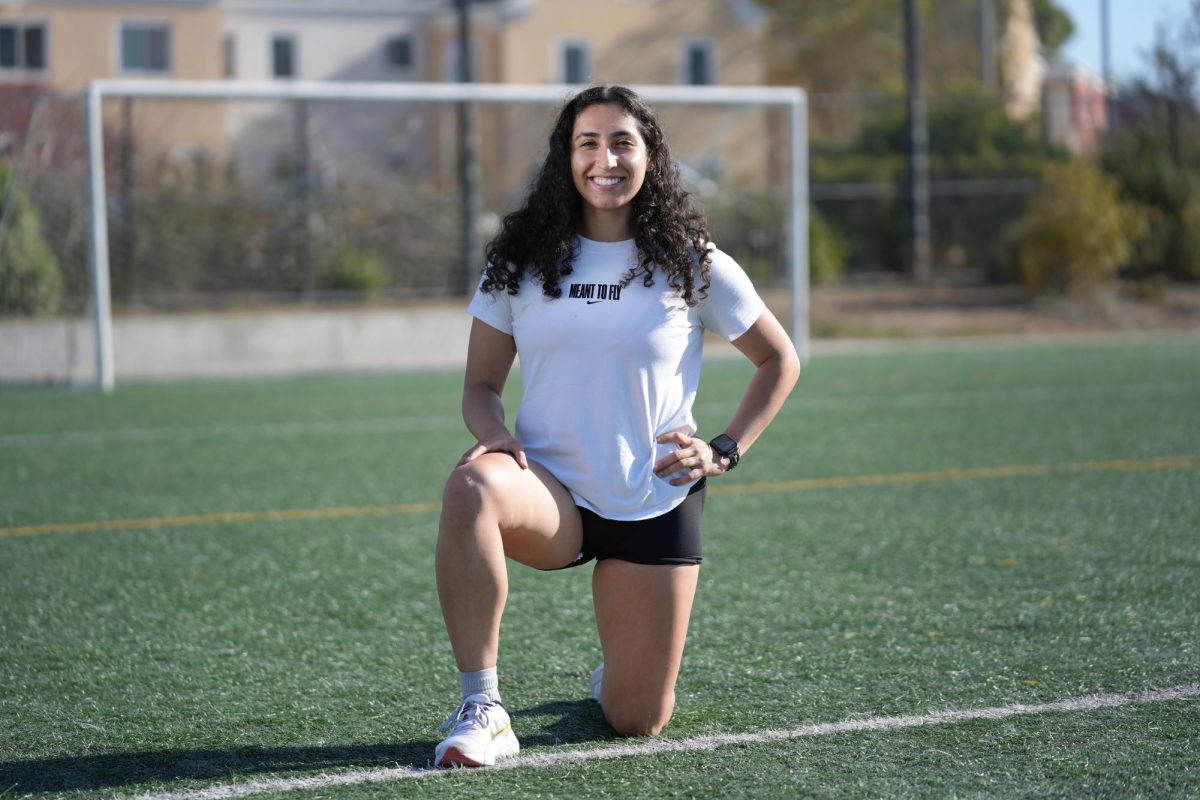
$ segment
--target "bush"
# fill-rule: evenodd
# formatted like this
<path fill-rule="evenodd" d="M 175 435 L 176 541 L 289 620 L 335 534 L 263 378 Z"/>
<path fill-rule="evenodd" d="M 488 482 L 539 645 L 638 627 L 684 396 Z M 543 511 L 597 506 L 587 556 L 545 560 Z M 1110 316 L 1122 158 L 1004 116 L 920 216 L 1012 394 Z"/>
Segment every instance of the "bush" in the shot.
<path fill-rule="evenodd" d="M 845 269 L 849 253 L 849 245 L 846 239 L 810 206 L 809 220 L 810 284 L 825 284 L 835 282 L 840 279 Z"/>
<path fill-rule="evenodd" d="M 1147 236 L 1132 258 L 1130 271 L 1133 276 L 1141 278 L 1159 276 L 1182 280 L 1200 280 L 1200 186 L 1200 175 L 1179 168 L 1162 153 L 1120 143 L 1113 146 L 1104 162 L 1106 171 L 1118 181 L 1125 196 L 1143 207 L 1148 227 Z"/>
<path fill-rule="evenodd" d="M 756 284 L 764 286 L 785 281 L 787 277 L 789 250 L 786 211 L 786 203 L 776 196 L 741 192 L 725 192 L 704 206 L 713 241 L 739 263 Z M 809 277 L 812 284 L 834 282 L 843 275 L 851 247 L 845 237 L 810 204 L 809 211 Z"/>
<path fill-rule="evenodd" d="M 1091 293 L 1107 283 L 1130 258 L 1145 229 L 1144 218 L 1134 207 L 1120 200 L 1118 184 L 1087 163 L 1076 161 L 1060 165 L 1050 165 L 1043 170 L 1041 190 L 1033 199 L 1027 211 L 1010 234 L 1022 283 L 1032 293 L 1059 292 Z"/>
<path fill-rule="evenodd" d="M 4 228 L 0 230 L 0 313 L 14 313 L 35 314 L 52 313 L 59 308 L 63 283 L 58 261 L 42 234 L 40 217 L 22 190 L 12 184 L 12 167 L 7 164 L 0 164 L 0 206 L 5 208 Z"/>
<path fill-rule="evenodd" d="M 1170 260 L 1172 276 L 1193 281 L 1200 280 L 1200 181 L 1193 179 L 1192 184 L 1194 188 L 1190 198 L 1180 211 L 1180 217 L 1175 227 Z"/>
<path fill-rule="evenodd" d="M 382 261 L 376 254 L 345 246 L 337 252 L 332 268 L 325 278 L 324 287 L 332 290 L 354 292 L 365 295 L 377 294 L 386 285 L 387 275 Z"/>

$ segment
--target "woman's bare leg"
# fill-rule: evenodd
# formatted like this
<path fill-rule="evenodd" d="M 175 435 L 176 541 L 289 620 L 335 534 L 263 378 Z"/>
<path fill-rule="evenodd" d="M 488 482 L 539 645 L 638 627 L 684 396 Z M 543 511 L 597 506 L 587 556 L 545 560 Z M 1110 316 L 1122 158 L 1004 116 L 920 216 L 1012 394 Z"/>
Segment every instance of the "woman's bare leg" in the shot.
<path fill-rule="evenodd" d="M 641 565 L 613 559 L 598 562 L 593 574 L 593 600 L 605 663 L 600 700 L 605 716 L 617 732 L 625 736 L 657 735 L 671 718 L 674 709 L 675 691 L 700 565 Z"/>
<path fill-rule="evenodd" d="M 497 666 L 500 622 L 508 591 L 506 556 L 535 568 L 563 567 L 578 555 L 582 539 L 580 515 L 569 492 L 540 465 L 531 463 L 529 470 L 522 470 L 508 453 L 488 453 L 454 470 L 446 484 L 436 555 L 436 575 L 442 610 L 459 671 L 472 672 Z"/>

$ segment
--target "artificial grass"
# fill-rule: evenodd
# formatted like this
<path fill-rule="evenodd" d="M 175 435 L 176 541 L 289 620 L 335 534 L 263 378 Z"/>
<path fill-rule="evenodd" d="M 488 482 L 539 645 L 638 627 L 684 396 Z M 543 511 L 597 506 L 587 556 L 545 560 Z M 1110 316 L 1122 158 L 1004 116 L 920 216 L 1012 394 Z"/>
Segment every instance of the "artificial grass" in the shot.
<path fill-rule="evenodd" d="M 1197 682 L 1200 671 L 1200 471 L 1190 468 L 1080 472 L 788 491 L 754 485 L 798 478 L 1200 455 L 1200 341 L 1180 338 L 830 357 L 810 366 L 787 409 L 727 482 L 751 488 L 748 494 L 712 493 L 706 518 L 706 555 L 670 737 L 777 729 L 857 717 L 998 706 Z M 266 521 L 0 538 L 0 717 L 13 733 L 0 737 L 0 789 L 16 794 L 120 795 L 257 777 L 429 763 L 439 723 L 458 700 L 432 576 L 435 511 L 331 519 Z M 110 397 L 39 390 L 0 391 L 0 526 L 244 510 L 372 505 L 437 499 L 445 472 L 470 441 L 457 419 L 458 375 L 435 374 L 128 386 Z M 343 798 L 425 794 L 505 796 L 1187 795 L 1199 792 L 1196 700 L 882 733 L 862 733 L 580 764 L 323 789 L 315 794 Z M 502 643 L 502 689 L 526 751 L 616 742 L 587 694 L 587 675 L 599 656 L 585 569 L 545 575 L 514 565 Z M 749 372 L 735 361 L 707 365 L 699 410 L 702 431 L 720 428 Z"/>

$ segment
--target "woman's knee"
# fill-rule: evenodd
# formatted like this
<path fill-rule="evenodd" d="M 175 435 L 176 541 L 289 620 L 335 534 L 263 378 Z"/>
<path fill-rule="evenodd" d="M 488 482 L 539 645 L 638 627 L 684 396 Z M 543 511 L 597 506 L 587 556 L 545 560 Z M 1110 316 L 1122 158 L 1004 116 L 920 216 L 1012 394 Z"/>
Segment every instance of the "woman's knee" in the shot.
<path fill-rule="evenodd" d="M 657 736 L 667 725 L 673 714 L 674 699 L 673 695 L 669 698 L 661 698 L 649 701 L 625 700 L 618 698 L 607 698 L 602 708 L 609 723 L 619 735 L 628 737 Z"/>
<path fill-rule="evenodd" d="M 448 478 L 443 493 L 443 513 L 465 513 L 475 515 L 485 508 L 500 490 L 499 485 L 502 479 L 499 473 L 503 467 L 485 456 L 454 469 Z"/>

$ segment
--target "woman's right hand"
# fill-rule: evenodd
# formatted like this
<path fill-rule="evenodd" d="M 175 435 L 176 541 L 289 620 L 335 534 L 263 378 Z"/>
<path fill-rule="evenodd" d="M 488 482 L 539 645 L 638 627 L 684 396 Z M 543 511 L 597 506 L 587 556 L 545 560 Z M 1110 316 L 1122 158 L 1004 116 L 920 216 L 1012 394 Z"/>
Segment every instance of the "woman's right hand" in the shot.
<path fill-rule="evenodd" d="M 462 466 L 469 463 L 484 454 L 494 452 L 505 453 L 513 457 L 521 469 L 529 469 L 528 461 L 523 446 L 520 441 L 506 431 L 502 433 L 484 438 L 463 454 L 456 466 Z"/>

